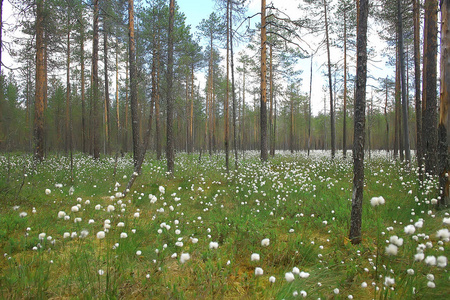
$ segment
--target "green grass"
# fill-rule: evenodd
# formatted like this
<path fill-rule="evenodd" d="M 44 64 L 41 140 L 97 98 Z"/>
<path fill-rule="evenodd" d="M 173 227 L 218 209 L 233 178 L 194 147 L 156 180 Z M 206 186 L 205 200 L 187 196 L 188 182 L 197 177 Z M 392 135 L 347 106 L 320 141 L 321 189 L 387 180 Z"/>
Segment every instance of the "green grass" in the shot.
<path fill-rule="evenodd" d="M 291 154 L 281 153 L 264 165 L 260 162 L 257 153 L 246 153 L 246 160 L 240 162 L 240 169 L 226 174 L 223 156 L 203 156 L 201 163 L 196 155 L 181 154 L 177 157 L 175 177 L 168 179 L 164 162 L 148 158 L 130 193 L 123 199 L 112 197 L 124 188 L 132 172 L 131 156 L 118 159 L 116 171 L 114 157 L 105 157 L 96 161 L 79 154 L 74 157 L 73 178 L 67 157 L 53 156 L 34 166 L 29 155 L 6 154 L 0 158 L 0 248 L 3 254 L 0 260 L 0 298 L 99 298 L 214 299 L 289 299 L 304 290 L 310 299 L 346 299 L 350 294 L 355 299 L 445 299 L 450 293 L 449 266 L 441 268 L 414 261 L 417 246 L 431 242 L 424 251 L 426 255 L 450 257 L 448 242 L 439 241 L 435 234 L 437 230 L 450 227 L 442 222 L 450 216 L 448 210 L 437 211 L 429 202 L 436 194 L 435 179 L 420 189 L 415 172 L 403 165 L 385 158 L 385 154 L 375 154 L 366 163 L 363 214 L 363 243 L 353 246 L 347 238 L 350 220 L 352 185 L 352 161 L 339 158 L 330 161 L 327 153 L 317 152 L 308 157 L 303 153 Z M 396 256 L 388 256 L 384 251 L 392 234 L 405 239 Z M 295 275 L 295 281 L 287 282 L 284 276 L 295 267 L 310 274 L 306 279 Z M 417 228 L 414 237 L 404 233 L 404 226 L 417 222 L 421 217 L 424 222 L 423 228 Z M 384 196 L 386 204 L 373 208 L 368 201 L 375 196 Z M 111 225 L 105 239 L 98 240 L 95 234 L 104 228 L 107 218 Z M 435 289 L 427 287 L 427 274 L 434 274 Z M 384 285 L 386 275 L 395 278 L 395 284 L 388 288 Z M 190 260 L 182 264 L 179 259 L 182 253 L 190 253 Z M 260 253 L 261 261 L 250 261 L 251 253 Z M 58 211 L 63 211 L 71 218 L 67 220 L 58 218 Z M 260 241 L 265 238 L 271 239 L 269 247 L 262 247 Z M 264 269 L 263 276 L 255 276 L 255 267 Z M 75 238 L 62 238 L 65 232 L 78 234 Z M 218 242 L 218 249 L 209 249 L 210 242 Z M 149 193 L 157 197 L 157 203 L 150 203 Z M 88 237 L 80 238 L 82 230 L 88 230 Z M 79 212 L 72 212 L 71 207 L 79 204 Z M 38 235 L 46 232 L 46 238 L 40 242 Z M 106 210 L 108 205 L 114 205 L 113 213 Z M 269 276 L 275 276 L 275 283 L 269 283 Z M 414 275 L 406 274 L 409 268 L 414 269 Z M 127 233 L 128 238 L 119 238 L 122 232 Z M 19 217 L 20 212 L 27 212 L 27 217 Z M 166 189 L 163 195 L 159 190 L 160 185 Z M 68 191 L 73 185 L 74 192 L 71 196 Z M 99 211 L 94 208 L 99 204 L 103 207 Z M 44 189 L 52 189 L 48 196 Z M 360 287 L 364 281 L 369 287 Z M 123 221 L 124 227 L 116 226 Z"/>

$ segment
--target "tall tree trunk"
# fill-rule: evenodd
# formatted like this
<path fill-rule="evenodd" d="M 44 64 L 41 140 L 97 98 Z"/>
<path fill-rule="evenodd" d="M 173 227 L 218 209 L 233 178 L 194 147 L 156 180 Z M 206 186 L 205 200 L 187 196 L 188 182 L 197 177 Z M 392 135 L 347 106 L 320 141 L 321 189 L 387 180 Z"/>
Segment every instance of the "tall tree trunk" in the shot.
<path fill-rule="evenodd" d="M 310 155 L 311 143 L 311 106 L 312 88 L 312 76 L 313 59 L 313 55 L 311 55 L 310 74 L 310 86 L 308 104 L 308 156 Z"/>
<path fill-rule="evenodd" d="M 439 138 L 439 172 L 440 194 L 439 207 L 444 208 L 450 206 L 450 181 L 449 177 L 450 167 L 449 159 L 450 143 L 450 130 L 448 129 L 450 116 L 448 112 L 450 97 L 449 91 L 450 85 L 450 27 L 449 23 L 450 11 L 450 0 L 443 0 L 441 6 L 441 34 L 442 32 L 441 41 L 441 80 L 440 109 L 439 128 L 438 126 Z"/>
<path fill-rule="evenodd" d="M 423 153 L 422 138 L 422 116 L 421 97 L 420 84 L 421 80 L 420 75 L 420 16 L 420 10 L 418 0 L 413 0 L 413 9 L 414 31 L 414 56 L 415 78 L 415 102 L 416 124 L 416 155 L 419 168 L 419 174 L 421 180 L 422 178 Z"/>
<path fill-rule="evenodd" d="M 85 64 L 84 59 L 85 61 L 84 52 L 84 43 L 85 39 L 84 32 L 84 24 L 85 23 L 81 22 L 80 35 L 80 48 L 81 56 L 80 54 L 81 74 L 81 104 L 82 108 L 81 117 L 81 128 L 82 150 L 84 153 L 88 153 L 87 143 L 86 122 L 86 115 L 85 92 Z M 80 21 L 82 18 L 82 16 L 80 16 Z"/>
<path fill-rule="evenodd" d="M 168 59 L 167 82 L 167 142 L 166 149 L 167 167 L 167 171 L 172 174 L 174 173 L 174 145 L 173 122 L 173 110 L 174 106 L 173 87 L 173 45 L 174 39 L 173 35 L 174 19 L 174 5 L 175 0 L 170 0 L 169 22 L 168 37 Z"/>
<path fill-rule="evenodd" d="M 389 126 L 387 110 L 388 106 L 388 77 L 386 77 L 385 84 L 385 100 L 384 113 L 386 125 L 386 152 L 389 153 Z"/>
<path fill-rule="evenodd" d="M 290 152 L 293 153 L 294 151 L 294 111 L 293 102 L 294 92 L 293 89 L 290 93 L 290 123 L 289 140 L 289 144 Z"/>
<path fill-rule="evenodd" d="M 125 90 L 125 110 L 124 127 L 123 125 L 124 131 L 124 137 L 122 146 L 123 148 L 123 152 L 128 152 L 128 128 L 129 104 L 129 62 L 130 61 L 126 60 L 126 69 Z M 127 55 L 128 53 L 130 51 L 127 51 Z"/>
<path fill-rule="evenodd" d="M 189 121 L 190 119 L 189 128 L 189 145 L 188 152 L 190 153 L 194 151 L 194 141 L 193 136 L 194 138 L 193 132 L 194 112 L 194 64 L 192 64 L 191 69 L 191 88 L 190 107 L 190 116 Z"/>
<path fill-rule="evenodd" d="M 423 120 L 422 127 L 428 129 L 422 131 L 423 152 L 425 159 L 425 171 L 429 174 L 436 174 L 437 131 L 437 112 L 436 87 L 437 83 L 436 79 L 437 73 L 437 0 L 425 0 L 424 38 L 424 40 L 423 94 L 424 92 L 422 110 L 423 108 Z"/>
<path fill-rule="evenodd" d="M 108 37 L 107 33 L 108 27 L 106 23 L 105 16 L 103 18 L 103 25 L 104 55 L 104 77 L 105 93 L 104 110 L 105 132 L 105 153 L 109 153 L 110 151 L 110 104 L 109 89 L 108 66 Z"/>
<path fill-rule="evenodd" d="M 226 171 L 229 172 L 229 103 L 229 54 L 230 32 L 229 24 L 230 20 L 230 13 L 229 15 L 230 7 L 230 0 L 227 0 L 226 17 L 227 22 L 227 26 L 226 33 L 227 31 L 226 54 L 226 92 L 224 106 L 224 120 L 225 124 L 224 137 L 225 156 L 226 166 Z"/>
<path fill-rule="evenodd" d="M 397 8 L 398 30 L 399 56 L 401 67 L 401 73 L 402 109 L 403 132 L 405 155 L 405 159 L 408 164 L 411 160 L 410 147 L 409 137 L 408 114 L 408 105 L 406 81 L 405 64 L 404 52 L 403 37 L 403 25 L 401 7 L 401 0 L 397 0 Z"/>
<path fill-rule="evenodd" d="M 344 8 L 344 16 L 343 14 L 344 22 L 344 77 L 343 106 L 343 158 L 345 159 L 347 155 L 347 134 L 346 136 L 347 130 L 346 126 L 347 108 L 347 17 L 346 13 L 347 9 L 347 5 Z"/>
<path fill-rule="evenodd" d="M 159 39 L 156 43 L 157 46 L 156 51 L 156 83 L 155 106 L 155 127 L 156 133 L 155 131 L 156 137 L 156 154 L 157 160 L 160 160 L 162 155 L 162 144 L 161 131 L 160 108 L 160 74 L 161 76 L 160 67 L 160 58 L 161 60 L 160 51 L 160 43 Z"/>
<path fill-rule="evenodd" d="M 242 104 L 242 122 L 241 126 L 242 138 L 242 156 L 244 160 L 244 155 L 246 147 L 245 134 L 245 97 L 246 91 L 245 87 L 246 69 L 246 65 L 244 61 L 243 66 L 243 85 Z"/>
<path fill-rule="evenodd" d="M 98 66 L 99 37 L 99 26 L 98 22 L 99 16 L 99 7 L 98 0 L 94 0 L 94 9 L 93 32 L 93 49 L 92 64 L 93 98 L 92 100 L 93 104 L 92 110 L 93 112 L 93 126 L 92 130 L 93 144 L 93 155 L 95 159 L 98 159 L 100 155 L 100 147 L 99 124 L 99 117 L 98 119 L 99 111 L 98 107 L 99 103 L 99 89 Z"/>
<path fill-rule="evenodd" d="M 267 91 L 266 89 L 267 85 L 266 80 L 267 82 L 266 72 L 267 74 L 266 59 L 266 45 L 267 41 L 266 30 L 266 0 L 261 0 L 261 89 L 260 112 L 260 127 L 261 141 L 260 139 L 261 147 L 261 159 L 264 163 L 268 159 L 267 146 L 267 106 L 266 108 L 267 100 Z"/>
<path fill-rule="evenodd" d="M 275 135 L 273 123 L 273 101 L 274 93 L 273 72 L 273 48 L 271 43 L 269 46 L 269 73 L 270 95 L 270 99 L 269 118 L 269 122 L 270 152 L 270 156 L 274 158 L 275 152 Z"/>
<path fill-rule="evenodd" d="M 367 66 L 367 25 L 369 0 L 360 0 L 359 11 L 357 42 L 357 57 L 356 90 L 356 95 L 354 113 L 354 136 L 353 155 L 354 167 L 353 186 L 351 220 L 349 238 L 352 244 L 359 244 L 362 239 L 361 233 L 362 213 L 362 208 L 364 181 L 364 158 L 365 130 L 365 113 Z"/>
<path fill-rule="evenodd" d="M 116 103 L 116 126 L 117 132 L 116 136 L 117 144 L 117 151 L 121 150 L 120 149 L 121 125 L 120 127 L 120 115 L 119 94 L 119 63 L 118 56 L 119 52 L 118 41 L 118 37 L 116 37 L 115 54 L 116 74 L 116 89 L 115 93 Z"/>
<path fill-rule="evenodd" d="M 36 3 L 36 72 L 35 95 L 35 103 L 34 126 L 34 139 L 35 143 L 34 156 L 36 160 L 41 161 L 44 159 L 44 140 L 45 136 L 44 127 L 44 113 L 45 91 L 45 80 L 44 57 L 44 18 L 43 0 L 38 0 Z"/>
<path fill-rule="evenodd" d="M 69 145 L 71 144 L 70 119 L 71 119 L 70 112 L 70 88 L 71 90 L 70 83 L 70 22 L 68 17 L 67 22 L 68 31 L 67 36 L 67 46 L 66 69 L 66 105 L 65 128 L 65 150 L 66 154 L 67 154 L 69 150 Z"/>
<path fill-rule="evenodd" d="M 394 158 L 395 160 L 398 156 L 398 152 L 400 151 L 400 157 L 402 157 L 402 147 L 400 147 L 401 143 L 400 132 L 401 132 L 400 111 L 400 107 L 399 103 L 400 99 L 400 69 L 398 55 L 398 49 L 396 52 L 396 58 L 395 81 L 395 105 L 394 103 L 395 111 L 395 120 L 394 135 L 395 133 L 394 142 Z"/>
<path fill-rule="evenodd" d="M 332 87 L 333 89 L 332 80 L 331 65 L 330 50 L 329 33 L 327 13 L 327 5 L 326 1 L 328 0 L 323 0 L 324 10 L 325 23 L 326 43 L 327 49 L 328 71 L 329 86 L 330 102 L 330 119 L 331 141 L 331 157 L 334 158 L 335 156 L 335 122 L 334 107 L 333 94 Z"/>
<path fill-rule="evenodd" d="M 238 169 L 238 159 L 237 138 L 236 114 L 236 100 L 235 87 L 234 66 L 234 62 L 233 41 L 233 27 L 232 23 L 233 19 L 232 14 L 233 9 L 232 8 L 232 1 L 228 1 L 230 2 L 230 43 L 231 65 L 231 69 L 232 85 L 232 92 L 233 126 L 233 142 L 235 158 L 235 169 Z"/>
<path fill-rule="evenodd" d="M 134 27 L 134 5 L 133 0 L 128 0 L 129 26 L 129 51 L 130 73 L 130 101 L 131 111 L 132 127 L 133 149 L 133 157 L 134 165 L 136 168 L 141 153 L 140 140 L 139 131 L 140 133 L 139 124 L 139 113 L 138 109 L 137 88 L 137 77 L 136 54 L 135 44 Z"/>

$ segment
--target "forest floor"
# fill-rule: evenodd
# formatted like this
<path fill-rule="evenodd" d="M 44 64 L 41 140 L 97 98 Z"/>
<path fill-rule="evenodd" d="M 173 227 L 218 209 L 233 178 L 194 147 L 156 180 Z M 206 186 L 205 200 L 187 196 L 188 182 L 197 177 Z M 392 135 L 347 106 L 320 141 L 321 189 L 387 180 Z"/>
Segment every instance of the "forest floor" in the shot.
<path fill-rule="evenodd" d="M 437 180 L 430 178 L 419 184 L 416 170 L 386 157 L 386 153 L 373 153 L 370 160 L 366 158 L 362 233 L 363 243 L 353 246 L 348 239 L 351 206 L 353 166 L 351 158 L 330 160 L 329 152 L 313 152 L 309 158 L 304 152 L 292 154 L 281 152 L 264 164 L 260 163 L 258 152 L 246 152 L 237 171 L 225 172 L 223 155 L 204 156 L 181 154 L 177 155 L 174 178 L 168 178 L 164 161 L 148 158 L 131 191 L 123 198 L 119 197 L 133 172 L 131 156 L 115 160 L 114 156 L 106 156 L 97 161 L 80 154 L 74 156 L 73 173 L 68 157 L 53 155 L 34 167 L 31 155 L 13 153 L 0 155 L 0 298 L 110 298 L 165 299 L 290 299 L 296 297 L 314 299 L 446 299 L 450 293 L 450 276 L 447 260 L 450 256 L 450 210 L 436 210 Z M 384 205 L 372 206 L 377 200 L 380 195 L 385 199 Z"/>

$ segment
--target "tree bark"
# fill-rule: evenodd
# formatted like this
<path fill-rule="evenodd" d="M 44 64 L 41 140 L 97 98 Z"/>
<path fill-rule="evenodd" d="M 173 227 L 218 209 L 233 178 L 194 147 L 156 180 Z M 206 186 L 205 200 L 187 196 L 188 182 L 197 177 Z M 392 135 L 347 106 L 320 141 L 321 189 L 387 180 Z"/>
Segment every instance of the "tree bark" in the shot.
<path fill-rule="evenodd" d="M 139 124 L 139 113 L 138 109 L 137 88 L 137 77 L 136 54 L 135 44 L 134 23 L 134 4 L 133 0 L 128 0 L 129 26 L 129 51 L 130 73 L 130 102 L 131 110 L 132 128 L 133 150 L 133 156 L 134 166 L 136 167 L 141 154 L 140 140 L 139 131 L 140 133 Z"/>
<path fill-rule="evenodd" d="M 448 111 L 450 99 L 449 89 L 450 85 L 450 27 L 449 23 L 450 11 L 450 0 L 443 0 L 441 6 L 441 35 L 441 78 L 440 111 L 438 132 L 439 138 L 439 171 L 440 193 L 440 198 L 438 204 L 440 208 L 444 208 L 450 206 L 450 181 L 449 177 L 450 169 L 449 157 L 450 145 L 450 132 L 448 129 L 450 115 Z"/>
<path fill-rule="evenodd" d="M 327 13 L 327 5 L 326 0 L 323 0 L 324 10 L 325 23 L 326 43 L 327 49 L 328 71 L 329 86 L 330 102 L 330 119 L 331 141 L 331 154 L 332 160 L 335 156 L 335 122 L 334 107 L 333 94 L 332 87 L 333 89 L 332 80 L 331 65 L 330 50 L 329 33 Z"/>
<path fill-rule="evenodd" d="M 359 9 L 359 14 L 357 40 L 357 56 L 356 95 L 354 113 L 354 138 L 353 151 L 354 155 L 353 159 L 354 163 L 353 189 L 352 202 L 351 220 L 349 238 L 352 244 L 359 244 L 362 239 L 361 233 L 362 213 L 362 208 L 364 181 L 364 155 L 365 133 L 365 113 L 367 66 L 367 36 L 368 0 L 360 0 Z"/>
<path fill-rule="evenodd" d="M 309 92 L 308 109 L 308 152 L 307 150 L 308 156 L 310 155 L 311 143 L 311 106 L 312 88 L 312 79 L 313 73 L 312 75 L 313 59 L 313 55 L 311 55 L 310 74 L 310 88 Z"/>
<path fill-rule="evenodd" d="M 36 3 L 36 72 L 35 95 L 34 134 L 35 147 L 34 152 L 34 158 L 39 161 L 43 161 L 45 152 L 44 145 L 44 140 L 45 136 L 44 127 L 44 113 L 45 91 L 45 79 L 44 56 L 44 15 L 43 0 L 38 0 Z"/>
<path fill-rule="evenodd" d="M 347 108 L 347 15 L 346 17 L 347 6 L 345 6 L 344 9 L 344 16 L 343 14 L 344 22 L 344 81 L 343 102 L 343 154 L 343 158 L 345 159 L 347 155 L 347 136 L 346 134 L 347 130 L 346 126 Z"/>
<path fill-rule="evenodd" d="M 99 111 L 98 107 L 99 103 L 99 89 L 98 66 L 99 37 L 99 26 L 98 22 L 99 16 L 99 7 L 98 0 L 94 0 L 94 8 L 93 31 L 93 44 L 92 67 L 92 78 L 93 86 L 92 84 L 93 94 L 92 104 L 93 118 L 93 126 L 92 130 L 93 146 L 93 153 L 94 159 L 98 159 L 100 156 L 100 147 L 99 124 L 99 117 L 98 119 Z"/>
<path fill-rule="evenodd" d="M 174 23 L 174 5 L 175 0 L 170 0 L 169 22 L 168 37 L 168 59 L 167 82 L 167 142 L 166 149 L 167 167 L 167 171 L 172 174 L 174 173 L 174 150 L 173 117 L 174 98 L 173 95 L 173 49 L 174 35 L 173 31 Z"/>
<path fill-rule="evenodd" d="M 233 25 L 232 20 L 233 22 L 232 13 L 233 9 L 232 8 L 232 1 L 230 1 L 230 44 L 231 66 L 232 88 L 232 92 L 233 126 L 233 142 L 235 158 L 235 169 L 238 169 L 238 159 L 237 138 L 236 113 L 236 101 L 235 86 L 234 67 L 234 63 L 233 42 Z"/>
<path fill-rule="evenodd" d="M 85 92 L 85 64 L 84 59 L 85 61 L 84 52 L 84 39 L 85 41 L 84 32 L 84 23 L 81 21 L 80 36 L 80 48 L 81 56 L 80 54 L 81 74 L 81 107 L 82 105 L 81 120 L 82 124 L 81 125 L 82 151 L 85 153 L 88 153 L 87 143 L 86 138 L 87 138 L 86 129 L 86 115 Z M 82 20 L 82 16 L 80 16 L 80 21 L 81 19 Z"/>
<path fill-rule="evenodd" d="M 226 51 L 226 92 L 224 106 L 224 123 L 225 121 L 224 128 L 225 126 L 224 133 L 224 143 L 225 151 L 226 171 L 229 172 L 229 54 L 230 34 L 230 30 L 229 26 L 230 20 L 230 13 L 229 15 L 230 7 L 230 0 L 227 0 L 226 17 L 227 22 L 226 29 L 227 34 Z"/>
<path fill-rule="evenodd" d="M 422 131 L 423 152 L 425 159 L 425 171 L 429 174 L 436 174 L 437 131 L 437 101 L 436 97 L 437 73 L 437 0 L 426 0 L 425 3 L 424 36 L 424 46 L 423 89 L 424 94 L 422 107 L 423 111 L 423 123 L 422 121 L 423 128 L 428 129 Z"/>
<path fill-rule="evenodd" d="M 108 37 L 107 30 L 108 28 L 106 23 L 105 16 L 103 18 L 103 25 L 104 55 L 104 74 L 105 96 L 104 107 L 105 135 L 105 153 L 109 153 L 110 151 L 110 105 L 109 88 L 108 65 Z"/>
<path fill-rule="evenodd" d="M 420 75 L 420 16 L 420 10 L 418 0 L 413 0 L 413 11 L 414 33 L 414 56 L 415 78 L 415 102 L 416 124 L 416 153 L 417 161 L 419 168 L 419 172 L 420 180 L 422 177 L 423 154 L 422 137 L 422 116 L 421 97 L 420 84 L 421 80 Z"/>
<path fill-rule="evenodd" d="M 402 111 L 403 131 L 405 158 L 406 162 L 410 163 L 411 159 L 410 148 L 409 136 L 408 113 L 408 108 L 407 89 L 406 85 L 405 62 L 404 54 L 403 35 L 403 21 L 401 9 L 401 1 L 397 0 L 397 8 L 398 28 L 398 32 L 399 54 L 401 69 L 401 81 Z"/>
<path fill-rule="evenodd" d="M 273 48 L 271 43 L 269 46 L 269 71 L 270 93 L 270 100 L 269 117 L 269 121 L 270 151 L 270 156 L 274 158 L 275 152 L 275 135 L 273 123 L 273 101 L 274 93 L 273 72 Z"/>
<path fill-rule="evenodd" d="M 267 41 L 266 30 L 266 0 L 261 0 L 261 89 L 260 112 L 260 120 L 261 138 L 260 143 L 261 159 L 264 163 L 268 159 L 267 146 L 267 91 L 266 89 L 267 85 L 267 80 L 266 75 L 267 71 L 266 62 L 266 45 Z"/>

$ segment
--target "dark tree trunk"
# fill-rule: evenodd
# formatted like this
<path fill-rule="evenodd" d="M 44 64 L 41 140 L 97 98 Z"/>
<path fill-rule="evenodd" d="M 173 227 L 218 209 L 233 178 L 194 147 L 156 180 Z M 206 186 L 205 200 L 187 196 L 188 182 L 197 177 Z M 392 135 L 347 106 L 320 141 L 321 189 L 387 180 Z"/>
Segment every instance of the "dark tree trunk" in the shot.
<path fill-rule="evenodd" d="M 104 74 L 105 94 L 104 111 L 105 117 L 104 115 L 105 125 L 105 153 L 110 153 L 110 104 L 109 89 L 108 66 L 108 45 L 107 26 L 105 16 L 103 18 L 103 28 L 104 50 Z"/>
<path fill-rule="evenodd" d="M 43 161 L 45 152 L 44 145 L 44 139 L 45 135 L 44 128 L 44 114 L 45 92 L 45 78 L 44 55 L 44 15 L 43 0 L 39 0 L 36 4 L 37 5 L 36 12 L 36 75 L 35 98 L 34 131 L 34 140 L 35 144 L 34 155 L 35 159 L 39 161 Z"/>
<path fill-rule="evenodd" d="M 335 156 L 335 121 L 334 108 L 333 93 L 332 89 L 333 89 L 332 81 L 331 64 L 330 51 L 329 32 L 327 14 L 327 5 L 326 0 L 323 0 L 324 9 L 325 25 L 326 41 L 327 49 L 328 71 L 329 86 L 330 102 L 330 119 L 331 141 L 331 157 L 334 158 Z"/>
<path fill-rule="evenodd" d="M 450 139 L 450 131 L 448 130 L 450 114 L 448 112 L 450 99 L 450 95 L 448 90 L 450 86 L 450 27 L 449 23 L 450 11 L 450 0 L 443 0 L 441 7 L 441 31 L 442 35 L 441 40 L 441 84 L 440 107 L 440 111 L 439 126 L 438 130 L 439 134 L 439 163 L 440 199 L 438 205 L 442 208 L 448 207 L 450 204 L 450 181 L 449 177 L 450 167 L 449 161 Z"/>
<path fill-rule="evenodd" d="M 268 159 L 267 146 L 267 91 L 266 89 L 267 85 L 266 81 L 267 81 L 266 75 L 267 71 L 266 62 L 266 45 L 267 41 L 266 30 L 266 18 L 265 14 L 266 8 L 266 0 L 262 0 L 261 3 L 261 89 L 260 112 L 260 122 L 261 138 L 260 143 L 261 159 L 264 163 Z"/>
<path fill-rule="evenodd" d="M 98 0 L 94 0 L 94 9 L 93 32 L 93 44 L 92 67 L 92 82 L 93 96 L 92 103 L 93 123 L 92 134 L 91 132 L 93 143 L 93 153 L 94 159 L 98 159 L 100 156 L 100 149 L 99 116 L 99 89 L 98 66 L 99 37 L 99 26 L 98 22 L 99 16 L 99 9 Z"/>
<path fill-rule="evenodd" d="M 437 79 L 436 80 L 437 72 L 437 0 L 425 0 L 424 42 L 423 93 L 424 92 L 422 110 L 423 108 L 423 119 L 422 126 L 427 129 L 422 131 L 423 152 L 425 159 L 425 171 L 429 174 L 436 174 L 437 131 L 437 101 L 436 97 Z"/>
<path fill-rule="evenodd" d="M 229 12 L 230 10 L 230 0 L 227 0 L 226 17 L 227 22 L 227 26 L 226 33 L 227 31 L 226 54 L 226 92 L 224 106 L 224 123 L 225 121 L 224 128 L 225 128 L 224 133 L 224 143 L 225 151 L 226 169 L 229 173 L 229 55 L 230 33 L 230 26 L 229 28 L 230 16 Z"/>
<path fill-rule="evenodd" d="M 86 115 L 85 92 L 85 64 L 84 59 L 85 61 L 84 52 L 84 27 L 83 22 L 81 22 L 80 35 L 80 49 L 81 55 L 80 59 L 81 69 L 81 104 L 82 108 L 81 117 L 81 126 L 82 150 L 84 153 L 88 153 L 87 143 L 86 138 L 87 140 L 86 127 Z"/>
<path fill-rule="evenodd" d="M 236 113 L 236 99 L 235 88 L 234 67 L 234 63 L 233 42 L 233 29 L 232 20 L 233 22 L 232 13 L 232 1 L 230 1 L 230 46 L 231 62 L 231 66 L 232 88 L 232 96 L 233 124 L 233 142 L 235 158 L 235 169 L 238 169 L 238 159 L 237 138 Z"/>
<path fill-rule="evenodd" d="M 275 134 L 273 122 L 274 122 L 273 105 L 274 90 L 273 75 L 273 55 L 272 44 L 270 44 L 269 49 L 269 70 L 270 92 L 270 99 L 269 120 L 269 125 L 270 147 L 270 156 L 274 158 L 275 152 Z"/>
<path fill-rule="evenodd" d="M 310 75 L 310 88 L 309 92 L 308 109 L 308 156 L 310 155 L 311 143 L 311 105 L 312 87 L 312 77 L 313 55 L 311 55 Z"/>
<path fill-rule="evenodd" d="M 138 100 L 137 97 L 137 77 L 136 54 L 135 44 L 134 25 L 134 4 L 133 0 L 128 0 L 129 26 L 129 51 L 130 73 L 130 101 L 131 111 L 132 127 L 133 149 L 133 156 L 134 166 L 136 167 L 141 154 L 140 140 L 139 131 L 140 133 L 139 122 Z"/>
<path fill-rule="evenodd" d="M 346 127 L 347 107 L 347 22 L 346 24 L 347 20 L 346 14 L 347 6 L 345 6 L 344 9 L 344 16 L 343 14 L 344 22 L 344 77 L 343 106 L 343 155 L 344 159 L 346 158 L 347 154 L 347 134 L 346 136 L 347 131 Z"/>
<path fill-rule="evenodd" d="M 365 113 L 366 89 L 367 67 L 367 36 L 368 0 L 359 0 L 359 7 L 360 9 L 359 14 L 357 40 L 357 52 L 356 95 L 354 113 L 354 136 L 353 155 L 354 165 L 353 188 L 351 220 L 349 238 L 352 244 L 359 244 L 362 239 L 361 234 L 362 212 L 362 208 L 364 181 L 364 155 L 365 133 Z"/>
<path fill-rule="evenodd" d="M 173 110 L 174 106 L 173 87 L 173 45 L 174 35 L 173 31 L 174 23 L 174 5 L 175 0 L 170 0 L 169 24 L 168 35 L 168 59 L 167 82 L 167 142 L 166 149 L 167 167 L 167 171 L 172 174 L 174 173 L 174 145 L 173 122 Z"/>
<path fill-rule="evenodd" d="M 409 137 L 408 114 L 408 108 L 407 89 L 406 84 L 405 61 L 404 53 L 403 36 L 403 26 L 401 6 L 401 1 L 397 0 L 397 8 L 398 30 L 399 57 L 401 68 L 401 86 L 402 110 L 403 132 L 403 136 L 405 155 L 405 159 L 408 164 L 411 160 L 410 147 Z"/>
<path fill-rule="evenodd" d="M 420 16 L 420 10 L 418 0 L 413 0 L 414 28 L 414 55 L 415 77 L 415 102 L 416 124 L 416 155 L 419 168 L 420 180 L 422 177 L 423 154 L 422 137 L 422 116 L 421 97 L 420 84 L 421 80 L 420 75 Z"/>

